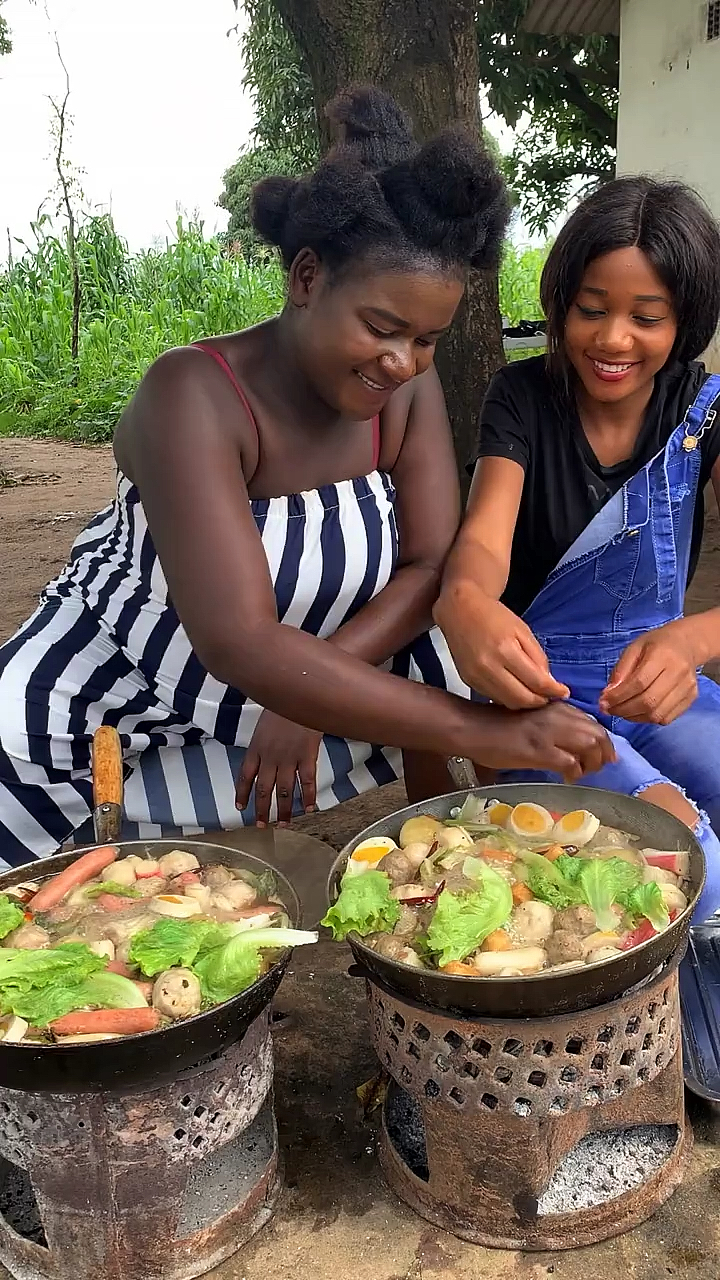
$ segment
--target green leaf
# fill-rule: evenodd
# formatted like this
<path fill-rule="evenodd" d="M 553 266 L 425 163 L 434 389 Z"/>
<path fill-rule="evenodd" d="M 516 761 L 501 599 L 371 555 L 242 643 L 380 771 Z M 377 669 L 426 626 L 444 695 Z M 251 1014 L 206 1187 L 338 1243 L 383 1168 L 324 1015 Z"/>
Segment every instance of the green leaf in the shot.
<path fill-rule="evenodd" d="M 91 885 L 85 892 L 85 897 L 89 899 L 93 899 L 106 893 L 129 898 L 141 898 L 142 894 L 138 890 L 131 886 L 125 886 L 113 881 L 107 881 L 100 884 Z"/>
<path fill-rule="evenodd" d="M 646 884 L 638 885 L 632 890 L 627 903 L 628 909 L 633 916 L 647 918 L 657 932 L 662 932 L 670 923 L 669 911 L 661 892 L 659 884 L 651 882 Z"/>
<path fill-rule="evenodd" d="M 388 876 L 378 870 L 372 870 L 358 876 L 342 876 L 340 896 L 327 912 L 321 923 L 332 930 L 335 940 L 342 940 L 352 931 L 362 936 L 375 932 L 389 932 L 400 917 L 401 911 L 399 902 L 391 897 L 391 883 Z"/>
<path fill-rule="evenodd" d="M 262 958 L 259 948 L 253 944 L 249 935 L 254 931 L 250 930 L 237 935 L 221 946 L 208 950 L 196 960 L 192 967 L 200 982 L 203 998 L 208 1002 L 214 1004 L 230 999 L 254 983 L 260 975 Z"/>
<path fill-rule="evenodd" d="M 129 963 L 138 966 L 148 978 L 174 966 L 190 967 L 200 951 L 202 946 L 209 934 L 215 934 L 217 942 L 226 940 L 227 933 L 218 934 L 219 925 L 208 921 L 184 920 L 167 917 L 159 920 L 150 928 L 141 931 L 132 938 L 129 950 Z"/>
<path fill-rule="evenodd" d="M 25 918 L 25 914 L 22 907 L 5 895 L 0 895 L 0 939 L 3 939 L 22 924 Z"/>
<path fill-rule="evenodd" d="M 54 1019 L 83 1006 L 87 1001 L 85 994 L 85 982 L 89 977 L 105 968 L 108 959 L 94 955 L 86 945 L 81 943 L 67 943 L 54 948 L 36 950 L 0 948 L 0 1009 L 3 1014 L 14 1013 L 40 1028 Z"/>
<path fill-rule="evenodd" d="M 519 859 L 526 868 L 525 882 L 535 897 L 558 910 L 585 901 L 581 889 L 574 879 L 566 878 L 559 864 L 562 858 L 552 861 L 540 854 L 524 849 L 519 853 Z"/>
<path fill-rule="evenodd" d="M 461 960 L 478 948 L 488 935 L 506 923 L 512 911 L 512 895 L 510 886 L 504 878 L 480 860 L 468 858 L 463 867 L 464 875 L 477 880 L 481 886 L 478 890 L 455 895 L 447 890 L 441 892 L 427 932 L 427 946 L 434 954 L 439 966 Z M 479 867 L 468 866 L 478 862 Z"/>
<path fill-rule="evenodd" d="M 124 976 L 106 971 L 92 975 L 86 979 L 79 990 L 79 994 L 83 997 L 77 1008 L 87 1005 L 105 1008 L 134 1008 L 145 1007 L 147 1002 L 137 984 Z"/>
<path fill-rule="evenodd" d="M 615 903 L 626 906 L 633 891 L 638 885 L 641 877 L 640 868 L 621 859 L 615 858 L 606 859 L 590 858 L 583 860 L 584 864 L 578 881 L 586 902 L 594 912 L 598 929 L 604 932 L 612 932 L 617 925 L 617 918 L 611 909 Z"/>

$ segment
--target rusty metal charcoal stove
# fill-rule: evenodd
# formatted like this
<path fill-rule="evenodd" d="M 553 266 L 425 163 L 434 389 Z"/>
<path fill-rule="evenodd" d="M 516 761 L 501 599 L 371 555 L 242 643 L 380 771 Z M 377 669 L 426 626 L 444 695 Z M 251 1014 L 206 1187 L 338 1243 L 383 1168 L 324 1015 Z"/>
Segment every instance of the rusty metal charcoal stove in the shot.
<path fill-rule="evenodd" d="M 240 1248 L 270 1217 L 280 1193 L 282 1178 L 273 1101 L 273 1063 L 269 1006 L 291 956 L 286 950 L 257 982 L 233 999 L 161 1030 L 103 1043 L 49 1046 L 0 1044 L 0 1261 L 16 1280 L 187 1280 L 206 1273 Z M 120 843 L 116 839 L 121 810 L 122 778 L 117 735 L 103 745 L 111 758 L 105 775 L 94 767 L 97 843 L 117 843 L 121 856 L 146 853 L 154 858 L 171 849 L 188 849 L 203 865 L 222 862 L 257 872 L 272 871 L 292 924 L 299 924 L 300 904 L 288 880 L 265 862 L 223 846 L 178 840 Z M 43 876 L 62 870 L 78 853 L 61 854 L 41 864 Z M 28 867 L 0 876 L 0 891 L 28 879 Z M 102 753 L 96 734 L 94 766 Z"/>
<path fill-rule="evenodd" d="M 591 974 L 550 973 L 532 978 L 476 981 L 419 971 L 381 957 L 351 934 L 355 975 L 365 977 L 372 1037 L 379 1061 L 390 1077 L 383 1108 L 379 1158 L 386 1179 L 398 1196 L 429 1221 L 463 1238 L 488 1246 L 541 1250 L 580 1247 L 619 1234 L 648 1218 L 672 1193 L 681 1180 L 692 1145 L 692 1131 L 685 1116 L 678 969 L 687 944 L 689 913 L 671 938 L 665 934 L 664 953 L 626 955 Z M 627 798 L 581 788 L 537 785 L 473 790 L 514 803 L 531 798 L 560 811 L 588 807 L 605 823 L 647 835 L 647 845 L 690 848 L 694 902 L 704 879 L 702 855 L 689 833 L 660 811 Z M 447 817 L 468 791 L 396 813 L 365 831 L 343 851 L 331 873 L 329 891 L 333 898 L 347 857 L 356 843 L 379 834 L 396 837 L 404 820 L 421 812 Z"/>

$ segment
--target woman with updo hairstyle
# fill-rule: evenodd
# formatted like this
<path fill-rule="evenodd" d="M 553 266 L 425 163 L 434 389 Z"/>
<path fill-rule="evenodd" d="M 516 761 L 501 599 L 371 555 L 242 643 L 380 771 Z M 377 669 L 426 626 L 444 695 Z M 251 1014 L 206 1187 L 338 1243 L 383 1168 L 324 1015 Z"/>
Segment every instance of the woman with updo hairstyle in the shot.
<path fill-rule="evenodd" d="M 549 767 L 573 778 L 611 758 L 605 731 L 579 712 L 554 706 L 519 714 L 473 703 L 431 618 L 442 568 L 458 526 L 460 503 L 450 428 L 433 360 L 435 347 L 453 320 L 470 269 L 496 269 L 509 210 L 502 180 L 475 138 L 455 129 L 419 147 L 395 102 L 376 89 L 356 88 L 341 94 L 328 110 L 338 141 L 314 172 L 301 178 L 268 178 L 255 189 L 251 214 L 260 236 L 278 249 L 288 275 L 283 312 L 257 327 L 166 352 L 149 369 L 119 423 L 113 444 L 118 471 L 116 498 L 77 539 L 68 566 L 46 590 L 36 613 L 0 651 L 0 856 L 10 865 L 49 855 L 70 838 L 83 839 L 92 808 L 90 762 L 91 734 L 101 722 L 118 726 L 127 765 L 125 839 L 290 821 L 293 814 L 326 807 L 402 776 L 404 751 L 411 799 L 449 789 L 446 758 L 459 754 L 492 767 Z"/>

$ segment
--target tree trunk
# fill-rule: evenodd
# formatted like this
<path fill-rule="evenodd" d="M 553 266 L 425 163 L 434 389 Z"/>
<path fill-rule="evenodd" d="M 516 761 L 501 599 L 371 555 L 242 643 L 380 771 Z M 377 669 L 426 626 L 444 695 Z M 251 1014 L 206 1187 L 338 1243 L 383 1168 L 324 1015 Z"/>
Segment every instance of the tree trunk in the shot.
<path fill-rule="evenodd" d="M 425 139 L 449 124 L 462 121 L 480 134 L 477 45 L 475 26 L 476 0 L 274 0 L 275 6 L 300 46 L 312 80 L 322 143 L 330 142 L 324 107 L 338 90 L 354 82 L 372 83 L 388 90 L 410 115 L 418 138 Z M 445 390 L 461 473 L 473 449 L 480 403 L 491 374 L 504 362 L 496 274 L 475 272 L 452 328 L 438 351 L 436 362 Z"/>

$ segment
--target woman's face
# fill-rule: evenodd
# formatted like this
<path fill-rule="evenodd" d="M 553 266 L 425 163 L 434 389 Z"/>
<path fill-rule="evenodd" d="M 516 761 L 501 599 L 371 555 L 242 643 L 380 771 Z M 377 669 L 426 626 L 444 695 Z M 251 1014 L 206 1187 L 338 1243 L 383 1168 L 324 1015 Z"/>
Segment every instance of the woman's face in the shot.
<path fill-rule="evenodd" d="M 651 387 L 654 376 L 666 363 L 674 346 L 677 330 L 671 296 L 642 251 L 636 247 L 613 251 L 591 262 L 585 272 L 580 289 L 568 313 L 565 330 L 566 353 L 588 395 L 594 400 L 610 403 L 625 399 Z"/>
<path fill-rule="evenodd" d="M 312 253 L 295 262 L 290 279 L 290 297 L 298 310 L 295 314 L 299 358 L 304 372 L 322 399 L 343 416 L 364 422 L 381 412 L 395 390 L 430 367 L 438 338 L 448 329 L 463 293 L 463 283 L 450 273 L 356 270 L 334 282 L 327 275 Z"/>

